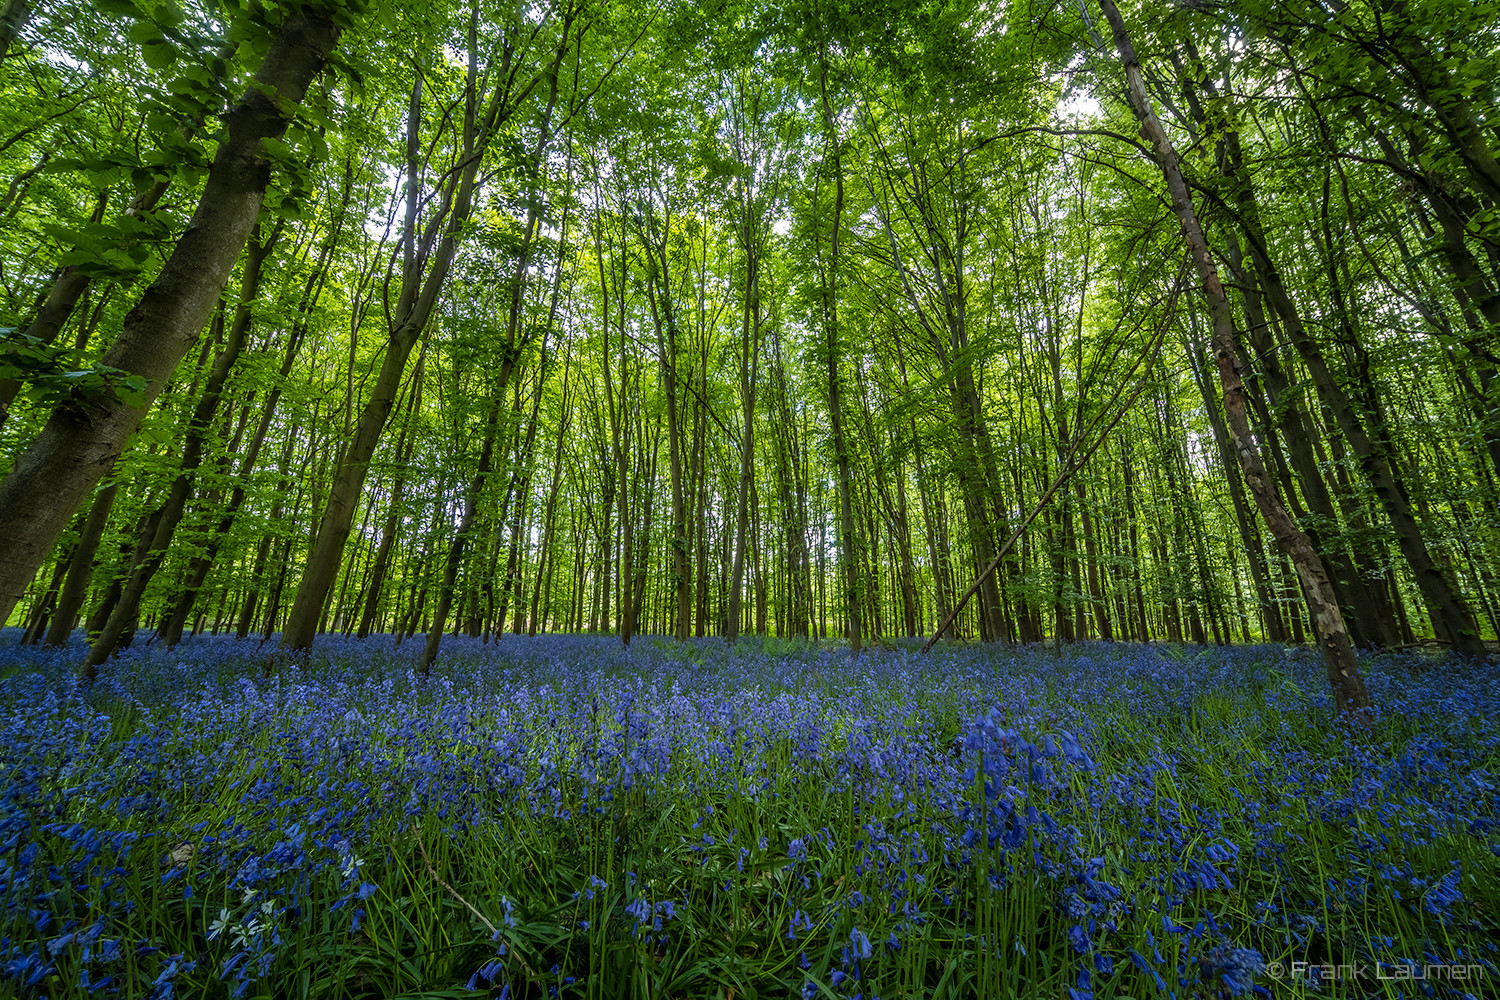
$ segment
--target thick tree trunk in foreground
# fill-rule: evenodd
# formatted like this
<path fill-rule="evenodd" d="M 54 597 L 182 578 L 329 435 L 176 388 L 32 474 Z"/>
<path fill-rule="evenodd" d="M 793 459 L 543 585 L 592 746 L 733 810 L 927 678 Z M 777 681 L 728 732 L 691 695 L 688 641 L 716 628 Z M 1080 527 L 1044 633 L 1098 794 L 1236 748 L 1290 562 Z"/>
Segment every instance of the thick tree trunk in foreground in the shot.
<path fill-rule="evenodd" d="M 0 61 L 7 56 L 11 47 L 18 38 L 30 15 L 30 4 L 25 0 L 6 0 L 0 7 Z"/>
<path fill-rule="evenodd" d="M 287 19 L 272 43 L 254 81 L 226 120 L 226 137 L 214 158 L 199 205 L 167 263 L 124 321 L 122 331 L 101 362 L 146 379 L 145 406 L 133 406 L 113 396 L 60 405 L 0 487 L 0 624 L 7 620 L 23 592 L 79 505 L 120 454 L 144 413 L 206 324 L 257 220 L 272 165 L 263 155 L 262 140 L 283 135 L 290 115 L 336 43 L 339 32 L 327 10 L 311 7 Z"/>
<path fill-rule="evenodd" d="M 1248 421 L 1245 398 L 1235 350 L 1236 334 L 1231 306 L 1225 294 L 1180 168 L 1176 150 L 1155 116 L 1143 82 L 1139 60 L 1121 16 L 1113 0 L 1099 0 L 1126 73 L 1131 105 L 1163 173 L 1185 242 L 1199 274 L 1212 320 L 1212 342 L 1220 376 L 1226 421 L 1247 484 L 1280 547 L 1290 555 L 1303 588 L 1338 708 L 1342 714 L 1368 709 L 1370 702 L 1328 574 L 1311 542 L 1290 517 L 1259 460 Z"/>

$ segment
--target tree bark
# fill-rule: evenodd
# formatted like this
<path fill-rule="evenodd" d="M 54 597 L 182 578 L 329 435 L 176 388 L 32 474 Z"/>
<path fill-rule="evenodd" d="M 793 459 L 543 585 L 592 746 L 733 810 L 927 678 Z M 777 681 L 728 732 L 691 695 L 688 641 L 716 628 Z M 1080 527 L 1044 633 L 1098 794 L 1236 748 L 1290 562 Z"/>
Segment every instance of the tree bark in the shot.
<path fill-rule="evenodd" d="M 18 38 L 30 15 L 30 5 L 28 0 L 4 0 L 3 6 L 0 6 L 0 63 L 8 56 L 11 48 Z"/>
<path fill-rule="evenodd" d="M 742 431 L 733 555 L 724 633 L 726 641 L 735 641 L 740 631 L 747 536 L 749 529 L 749 498 L 754 472 L 754 437 L 761 315 L 759 297 L 760 233 L 751 231 L 752 224 L 747 206 L 742 224 L 742 240 L 745 248 L 747 273 L 743 307 L 740 362 L 740 384 Z"/>

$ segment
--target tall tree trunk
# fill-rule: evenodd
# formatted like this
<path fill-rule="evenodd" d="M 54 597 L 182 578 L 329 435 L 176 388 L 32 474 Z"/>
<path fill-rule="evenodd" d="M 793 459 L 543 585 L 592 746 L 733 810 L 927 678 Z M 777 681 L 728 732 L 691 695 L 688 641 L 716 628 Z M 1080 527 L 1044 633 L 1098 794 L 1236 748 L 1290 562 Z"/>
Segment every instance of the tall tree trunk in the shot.
<path fill-rule="evenodd" d="M 64 646 L 69 641 L 74 625 L 85 602 L 89 583 L 93 574 L 98 545 L 106 528 L 118 489 L 117 483 L 113 482 L 97 492 L 81 532 L 80 538 L 71 555 L 67 573 L 50 626 L 43 641 L 45 646 Z"/>
<path fill-rule="evenodd" d="M 744 295 L 740 361 L 740 386 L 742 431 L 733 554 L 724 637 L 730 643 L 737 638 L 740 630 L 746 549 L 750 518 L 749 499 L 754 473 L 754 439 L 760 332 L 759 270 L 758 236 L 749 232 L 750 221 L 742 223 L 747 231 L 741 236 L 746 248 L 747 277 Z"/>
<path fill-rule="evenodd" d="M 119 455 L 148 407 L 203 329 L 256 222 L 272 168 L 261 142 L 284 134 L 291 114 L 337 42 L 339 31 L 329 10 L 311 5 L 287 17 L 271 44 L 254 81 L 226 120 L 226 135 L 214 158 L 197 209 L 161 271 L 125 319 L 123 329 L 100 363 L 138 376 L 145 381 L 144 405 L 133 405 L 113 394 L 61 404 L 0 486 L 0 618 L 4 622 L 78 506 Z"/>
<path fill-rule="evenodd" d="M 1123 487 L 1127 527 L 1128 549 L 1132 567 L 1135 627 L 1135 638 L 1142 642 L 1150 642 L 1149 619 L 1147 615 L 1143 579 L 1143 564 L 1139 542 L 1137 511 L 1135 502 L 1136 484 L 1134 473 L 1132 441 L 1127 434 L 1123 445 L 1122 462 Z"/>
<path fill-rule="evenodd" d="M 1112 642 L 1114 637 L 1109 614 L 1109 604 L 1102 584 L 1096 539 L 1095 524 L 1083 480 L 1077 478 L 1074 485 L 1083 530 L 1090 602 L 1092 606 L 1096 630 L 1103 641 Z"/>
<path fill-rule="evenodd" d="M 47 629 L 51 616 L 55 611 L 60 591 L 75 545 L 65 547 L 57 559 L 49 585 L 41 597 L 37 600 L 28 620 L 20 645 L 30 645 L 38 643 Z"/>
<path fill-rule="evenodd" d="M 571 409 L 570 381 L 571 367 L 571 353 L 565 355 L 563 383 L 561 393 L 560 412 L 553 455 L 552 475 L 546 501 L 538 561 L 534 576 L 527 630 L 528 635 L 534 635 L 539 627 L 539 610 L 545 572 L 550 582 L 555 532 L 556 505 L 561 483 L 563 467 L 563 452 L 569 429 Z M 627 572 L 628 560 L 622 558 L 619 568 L 622 585 L 620 629 L 626 630 L 625 610 L 628 606 L 623 596 L 629 592 Z"/>
<path fill-rule="evenodd" d="M 1127 78 L 1130 103 L 1167 184 L 1173 211 L 1179 222 L 1185 243 L 1197 270 L 1213 323 L 1213 346 L 1220 375 L 1226 420 L 1247 484 L 1265 520 L 1281 547 L 1290 555 L 1303 585 L 1338 710 L 1346 715 L 1370 708 L 1370 700 L 1327 571 L 1311 542 L 1290 517 L 1261 465 L 1250 428 L 1236 353 L 1233 311 L 1221 285 L 1214 259 L 1201 230 L 1191 196 L 1179 168 L 1177 152 L 1153 112 L 1144 82 L 1139 60 L 1123 20 L 1113 0 L 1099 0 L 1111 29 Z"/>
<path fill-rule="evenodd" d="M 1258 607 L 1269 639 L 1274 642 L 1285 642 L 1287 638 L 1271 588 L 1264 550 L 1244 497 L 1244 482 L 1222 414 L 1218 396 L 1209 378 L 1206 357 L 1201 347 L 1195 345 L 1189 358 L 1194 378 L 1202 395 L 1221 464 L 1225 474 L 1242 546 L 1247 556 Z"/>
<path fill-rule="evenodd" d="M 100 633 L 94 640 L 82 668 L 85 676 L 91 679 L 99 667 L 115 652 L 126 625 L 135 620 L 145 590 L 162 563 L 186 508 L 202 461 L 206 438 L 229 376 L 241 354 L 251 323 L 263 265 L 280 233 L 279 224 L 264 242 L 252 236 L 243 269 L 239 303 L 219 355 L 202 390 L 190 419 L 177 477 L 161 510 L 149 552 L 135 566 L 126 582 L 120 599 Z"/>
<path fill-rule="evenodd" d="M 670 218 L 658 218 L 654 209 L 648 207 L 646 212 L 648 231 L 644 244 L 651 262 L 647 292 L 656 334 L 658 360 L 666 402 L 669 467 L 672 501 L 671 574 L 675 605 L 673 632 L 678 641 L 688 640 L 692 626 L 692 564 L 690 554 L 687 489 L 679 380 L 677 368 L 679 335 L 677 309 L 672 288 L 669 250 Z"/>
<path fill-rule="evenodd" d="M 820 265 L 823 347 L 829 402 L 830 428 L 834 446 L 838 491 L 838 523 L 840 558 L 851 652 L 857 656 L 861 649 L 861 629 L 859 573 L 859 548 L 852 509 L 851 493 L 853 489 L 847 438 L 844 428 L 841 377 L 842 336 L 839 325 L 838 278 L 845 193 L 841 150 L 842 145 L 828 91 L 828 66 L 825 52 L 820 62 L 820 91 L 826 142 L 830 147 L 835 193 L 827 262 Z"/>
<path fill-rule="evenodd" d="M 408 412 L 396 448 L 397 468 L 389 506 L 365 594 L 364 606 L 356 634 L 359 639 L 367 638 L 374 628 L 386 579 L 390 569 L 391 555 L 404 511 L 403 504 L 406 481 L 406 467 L 411 458 L 410 423 L 418 404 L 422 362 L 419 358 L 413 381 Z"/>

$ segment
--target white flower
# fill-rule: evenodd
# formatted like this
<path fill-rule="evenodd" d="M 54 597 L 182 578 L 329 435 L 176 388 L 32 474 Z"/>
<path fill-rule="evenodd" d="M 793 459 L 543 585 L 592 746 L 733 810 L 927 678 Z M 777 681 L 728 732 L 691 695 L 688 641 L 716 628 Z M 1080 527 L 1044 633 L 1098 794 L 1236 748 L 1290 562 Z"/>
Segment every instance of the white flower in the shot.
<path fill-rule="evenodd" d="M 219 916 L 211 923 L 208 935 L 208 939 L 212 940 L 229 927 L 231 920 L 231 912 L 226 908 L 220 910 Z"/>

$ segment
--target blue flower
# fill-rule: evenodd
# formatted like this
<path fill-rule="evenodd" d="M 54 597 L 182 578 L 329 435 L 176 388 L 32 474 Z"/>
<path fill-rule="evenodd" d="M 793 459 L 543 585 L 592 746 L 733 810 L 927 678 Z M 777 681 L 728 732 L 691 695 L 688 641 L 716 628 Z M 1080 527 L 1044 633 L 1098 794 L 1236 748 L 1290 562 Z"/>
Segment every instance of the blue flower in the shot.
<path fill-rule="evenodd" d="M 1232 996 L 1240 996 L 1254 989 L 1255 977 L 1264 970 L 1265 964 L 1260 953 L 1253 949 L 1231 947 L 1227 945 L 1219 945 L 1200 960 L 1205 972 L 1212 978 L 1219 977 Z"/>
<path fill-rule="evenodd" d="M 856 956 L 861 959 L 870 959 L 873 953 L 871 943 L 868 937 L 856 927 L 851 931 L 850 938 Z"/>

